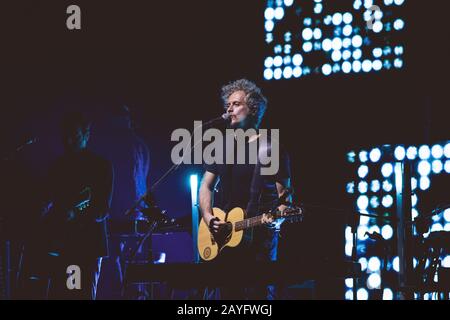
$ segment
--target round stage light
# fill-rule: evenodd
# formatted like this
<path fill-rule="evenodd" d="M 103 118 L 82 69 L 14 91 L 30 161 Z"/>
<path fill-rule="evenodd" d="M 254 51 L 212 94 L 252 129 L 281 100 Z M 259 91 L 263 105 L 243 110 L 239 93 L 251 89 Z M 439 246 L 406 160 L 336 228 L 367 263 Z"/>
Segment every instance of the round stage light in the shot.
<path fill-rule="evenodd" d="M 265 11 L 264 15 L 266 20 L 273 20 L 275 16 L 275 12 L 273 8 L 267 8 Z"/>
<path fill-rule="evenodd" d="M 332 18 L 332 23 L 336 26 L 340 25 L 342 23 L 343 19 L 343 17 L 341 13 L 335 13 Z"/>
<path fill-rule="evenodd" d="M 407 150 L 406 154 L 408 159 L 410 160 L 414 160 L 416 158 L 417 154 L 417 148 L 413 146 L 410 146 Z"/>
<path fill-rule="evenodd" d="M 368 174 L 369 170 L 367 165 L 361 165 L 358 170 L 358 176 L 362 179 L 364 179 Z"/>
<path fill-rule="evenodd" d="M 406 154 L 405 148 L 402 146 L 398 146 L 397 148 L 396 146 L 394 153 L 395 157 L 398 161 L 402 161 L 405 158 Z"/>
<path fill-rule="evenodd" d="M 394 271 L 399 272 L 399 267 L 400 269 L 399 262 L 399 257 L 397 256 L 395 257 L 394 258 L 392 262 L 392 266 L 394 270 Z"/>
<path fill-rule="evenodd" d="M 267 57 L 265 60 L 264 64 L 266 68 L 271 68 L 273 66 L 274 60 L 272 57 Z"/>
<path fill-rule="evenodd" d="M 357 290 L 357 300 L 368 300 L 368 291 L 366 289 L 362 288 L 361 288 Z"/>
<path fill-rule="evenodd" d="M 311 42 L 305 42 L 303 45 L 303 50 L 308 53 L 309 52 L 311 52 L 313 48 L 313 46 Z"/>
<path fill-rule="evenodd" d="M 428 160 L 430 158 L 431 152 L 429 147 L 425 145 L 424 145 L 420 147 L 418 151 L 419 157 L 420 159 L 424 160 Z"/>
<path fill-rule="evenodd" d="M 345 284 L 347 288 L 353 288 L 353 278 L 349 278 L 345 279 Z"/>
<path fill-rule="evenodd" d="M 377 257 L 371 257 L 368 262 L 368 268 L 369 272 L 376 272 L 380 270 L 381 266 L 381 260 Z"/>
<path fill-rule="evenodd" d="M 376 60 L 374 61 L 373 61 L 372 65 L 374 70 L 376 71 L 380 71 L 382 69 L 383 65 L 381 60 Z"/>
<path fill-rule="evenodd" d="M 342 44 L 343 48 L 347 49 L 350 48 L 351 44 L 352 46 L 352 42 L 351 38 L 344 38 L 342 42 Z"/>
<path fill-rule="evenodd" d="M 313 37 L 313 32 L 311 28 L 305 28 L 302 33 L 302 36 L 305 41 L 308 41 L 312 39 Z"/>
<path fill-rule="evenodd" d="M 381 158 L 381 156 L 382 154 L 380 149 L 378 148 L 374 148 L 370 153 L 369 158 L 370 156 L 370 160 L 374 163 L 378 162 Z"/>
<path fill-rule="evenodd" d="M 420 190 L 424 191 L 429 189 L 430 187 L 431 181 L 430 183 L 430 178 L 426 177 L 420 177 L 420 179 L 419 186 Z"/>
<path fill-rule="evenodd" d="M 353 290 L 347 290 L 345 294 L 345 300 L 353 300 Z"/>
<path fill-rule="evenodd" d="M 332 60 L 336 62 L 340 61 L 342 57 L 342 55 L 340 51 L 336 50 L 334 50 L 332 54 Z"/>
<path fill-rule="evenodd" d="M 370 289 L 379 289 L 381 284 L 381 278 L 379 274 L 377 273 L 373 273 L 368 277 L 367 282 L 367 287 Z"/>
<path fill-rule="evenodd" d="M 376 33 L 380 33 L 383 29 L 383 23 L 380 21 L 375 21 L 372 26 L 372 31 L 374 31 Z"/>
<path fill-rule="evenodd" d="M 387 195 L 383 197 L 382 202 L 383 207 L 388 208 L 390 208 L 393 204 L 393 197 L 391 195 Z"/>
<path fill-rule="evenodd" d="M 274 15 L 275 19 L 279 20 L 283 19 L 284 15 L 284 13 L 285 13 L 283 8 L 281 7 L 279 7 L 275 9 Z"/>
<path fill-rule="evenodd" d="M 444 219 L 448 222 L 450 222 L 450 209 L 446 209 L 444 212 Z"/>
<path fill-rule="evenodd" d="M 274 28 L 275 24 L 274 24 L 273 20 L 267 20 L 265 23 L 265 28 L 266 32 L 272 32 Z"/>
<path fill-rule="evenodd" d="M 276 67 L 280 67 L 283 63 L 283 58 L 280 56 L 276 56 L 273 60 L 273 65 Z"/>
<path fill-rule="evenodd" d="M 432 156 L 436 159 L 440 159 L 442 158 L 444 154 L 444 150 L 442 146 L 440 145 L 434 145 L 431 150 L 431 152 Z"/>
<path fill-rule="evenodd" d="M 389 288 L 385 288 L 383 291 L 383 300 L 393 300 L 394 294 L 393 296 L 393 291 Z"/>
<path fill-rule="evenodd" d="M 366 196 L 360 196 L 357 200 L 357 205 L 359 210 L 364 211 L 368 208 L 369 202 L 368 197 Z"/>
<path fill-rule="evenodd" d="M 372 62 L 369 60 L 364 60 L 362 64 L 362 70 L 367 73 L 371 71 L 372 69 Z"/>
<path fill-rule="evenodd" d="M 444 148 L 444 154 L 446 158 L 450 158 L 450 143 L 447 143 Z"/>
<path fill-rule="evenodd" d="M 354 49 L 352 56 L 353 54 L 353 59 L 358 60 L 362 58 L 362 50 L 358 49 L 356 49 L 355 51 Z"/>
<path fill-rule="evenodd" d="M 322 33 L 321 29 L 317 28 L 315 28 L 313 35 L 314 39 L 318 40 L 322 38 Z"/>
<path fill-rule="evenodd" d="M 293 70 L 293 74 L 295 78 L 298 78 L 302 76 L 303 71 L 301 67 L 295 67 Z"/>
<path fill-rule="evenodd" d="M 382 165 L 381 171 L 382 175 L 386 178 L 387 178 L 392 175 L 393 171 L 393 165 L 390 163 L 386 163 Z"/>
<path fill-rule="evenodd" d="M 271 80 L 273 77 L 273 73 L 272 69 L 265 69 L 264 74 L 264 78 L 267 80 Z"/>
<path fill-rule="evenodd" d="M 322 72 L 325 76 L 329 76 L 332 72 L 332 68 L 331 65 L 327 64 L 326 64 L 322 66 Z"/>
<path fill-rule="evenodd" d="M 355 35 L 352 39 L 352 45 L 356 48 L 358 48 L 362 46 L 363 40 L 361 36 L 357 35 Z"/>
<path fill-rule="evenodd" d="M 291 67 L 286 67 L 283 72 L 283 77 L 286 79 L 290 79 L 292 76 L 293 72 Z"/>
<path fill-rule="evenodd" d="M 352 68 L 352 64 L 350 62 L 346 61 L 342 64 L 342 71 L 347 74 L 351 72 Z"/>
<path fill-rule="evenodd" d="M 358 185 L 358 191 L 362 194 L 363 194 L 367 193 L 368 189 L 368 183 L 364 181 L 361 181 Z"/>
<path fill-rule="evenodd" d="M 292 61 L 295 66 L 300 66 L 302 64 L 303 60 L 303 58 L 301 54 L 295 54 L 293 57 Z"/>
<path fill-rule="evenodd" d="M 394 67 L 399 69 L 403 67 L 403 60 L 398 58 L 394 60 Z"/>
<path fill-rule="evenodd" d="M 341 50 L 342 46 L 342 39 L 337 37 L 332 40 L 332 49 L 337 51 L 340 50 Z"/>
<path fill-rule="evenodd" d="M 345 27 L 344 25 L 343 31 L 343 35 L 347 37 L 348 37 L 352 34 L 353 30 L 352 26 L 350 25 L 346 25 Z"/>
<path fill-rule="evenodd" d="M 418 171 L 421 176 L 428 176 L 431 172 L 431 166 L 429 162 L 425 160 L 423 160 L 419 162 L 418 167 Z"/>
<path fill-rule="evenodd" d="M 441 173 L 443 169 L 443 165 L 442 161 L 438 160 L 434 160 L 432 163 L 432 169 L 433 173 L 437 174 Z"/>
<path fill-rule="evenodd" d="M 375 193 L 379 191 L 381 187 L 380 184 L 381 183 L 377 180 L 373 180 L 371 183 L 371 191 Z"/>
<path fill-rule="evenodd" d="M 274 70 L 274 79 L 277 80 L 281 79 L 282 75 L 282 71 L 281 68 L 278 68 Z"/>
<path fill-rule="evenodd" d="M 386 180 L 384 180 L 383 183 L 382 187 L 384 191 L 388 193 L 392 191 L 393 189 L 393 185 L 390 181 Z"/>
<path fill-rule="evenodd" d="M 393 235 L 393 229 L 390 225 L 386 225 L 382 227 L 381 233 L 384 239 L 387 240 L 391 239 Z"/>
<path fill-rule="evenodd" d="M 379 207 L 380 204 L 379 201 L 378 197 L 374 196 L 370 199 L 370 203 L 371 207 L 375 209 Z"/>
<path fill-rule="evenodd" d="M 354 61 L 352 64 L 353 71 L 357 73 L 361 71 L 362 67 L 362 65 L 360 61 Z"/>
<path fill-rule="evenodd" d="M 398 19 L 394 21 L 394 29 L 398 31 L 404 28 L 405 24 L 403 20 L 402 19 Z"/>
<path fill-rule="evenodd" d="M 344 50 L 342 54 L 342 59 L 346 60 L 350 59 L 352 54 L 350 50 Z M 350 70 L 352 66 L 350 63 Z"/>
<path fill-rule="evenodd" d="M 381 48 L 374 48 L 373 51 L 373 56 L 376 58 L 381 58 L 382 54 L 383 53 Z"/>
<path fill-rule="evenodd" d="M 329 39 L 324 39 L 322 42 L 322 47 L 324 51 L 330 51 L 332 48 L 332 41 Z"/>
<path fill-rule="evenodd" d="M 343 21 L 345 24 L 349 24 L 352 23 L 353 19 L 353 17 L 351 13 L 347 12 L 345 13 L 344 13 L 343 17 Z"/>

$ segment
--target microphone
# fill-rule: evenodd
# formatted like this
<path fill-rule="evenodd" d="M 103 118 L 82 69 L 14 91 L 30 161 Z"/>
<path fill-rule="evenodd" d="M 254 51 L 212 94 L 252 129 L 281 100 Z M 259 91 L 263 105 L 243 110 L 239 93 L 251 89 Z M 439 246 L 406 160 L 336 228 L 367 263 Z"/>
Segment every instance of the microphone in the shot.
<path fill-rule="evenodd" d="M 203 124 L 203 126 L 212 124 L 216 122 L 224 122 L 228 121 L 231 116 L 231 114 L 229 113 L 225 113 L 218 117 L 213 119 Z"/>

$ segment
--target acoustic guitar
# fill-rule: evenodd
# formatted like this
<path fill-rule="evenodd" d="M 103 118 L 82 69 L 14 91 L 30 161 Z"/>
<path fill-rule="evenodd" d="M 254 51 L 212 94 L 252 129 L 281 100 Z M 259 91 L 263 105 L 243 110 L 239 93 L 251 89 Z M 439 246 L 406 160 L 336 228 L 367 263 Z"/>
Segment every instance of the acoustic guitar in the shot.
<path fill-rule="evenodd" d="M 226 247 L 236 248 L 241 242 L 243 237 L 243 233 L 246 229 L 265 225 L 267 220 L 271 218 L 274 220 L 281 218 L 291 222 L 300 222 L 303 218 L 303 210 L 298 207 L 288 208 L 282 212 L 270 212 L 250 218 L 245 218 L 245 211 L 241 208 L 234 208 L 227 214 L 219 208 L 213 208 L 213 215 L 221 220 L 226 222 L 214 236 L 206 223 L 202 218 L 199 226 L 197 243 L 200 257 L 206 261 L 210 261 L 216 258 L 222 249 Z"/>

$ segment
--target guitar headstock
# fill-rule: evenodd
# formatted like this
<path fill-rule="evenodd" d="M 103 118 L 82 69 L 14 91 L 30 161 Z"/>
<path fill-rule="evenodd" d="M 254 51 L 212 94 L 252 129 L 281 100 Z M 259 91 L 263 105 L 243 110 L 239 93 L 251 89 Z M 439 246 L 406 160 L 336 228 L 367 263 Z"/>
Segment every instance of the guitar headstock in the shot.
<path fill-rule="evenodd" d="M 300 222 L 302 221 L 304 216 L 304 212 L 303 208 L 296 206 L 292 207 L 288 207 L 284 210 L 281 213 L 278 209 L 275 214 L 271 214 L 277 219 L 284 219 L 289 222 Z"/>
<path fill-rule="evenodd" d="M 86 187 L 80 194 L 77 202 L 74 206 L 74 208 L 80 212 L 82 212 L 87 209 L 90 205 L 91 199 L 91 189 L 90 187 Z"/>

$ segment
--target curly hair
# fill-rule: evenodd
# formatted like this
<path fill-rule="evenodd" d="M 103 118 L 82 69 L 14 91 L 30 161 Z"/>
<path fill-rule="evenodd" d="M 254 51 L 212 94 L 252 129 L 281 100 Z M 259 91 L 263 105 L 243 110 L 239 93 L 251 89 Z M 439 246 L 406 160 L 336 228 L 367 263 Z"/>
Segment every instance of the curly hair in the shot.
<path fill-rule="evenodd" d="M 254 83 L 246 79 L 242 79 L 231 82 L 221 88 L 221 97 L 223 101 L 224 105 L 226 105 L 229 97 L 234 93 L 238 91 L 244 91 L 246 95 L 246 103 L 250 109 L 250 110 L 255 111 L 255 118 L 256 126 L 259 127 L 265 112 L 267 108 L 267 100 L 262 93 L 260 88 Z"/>

